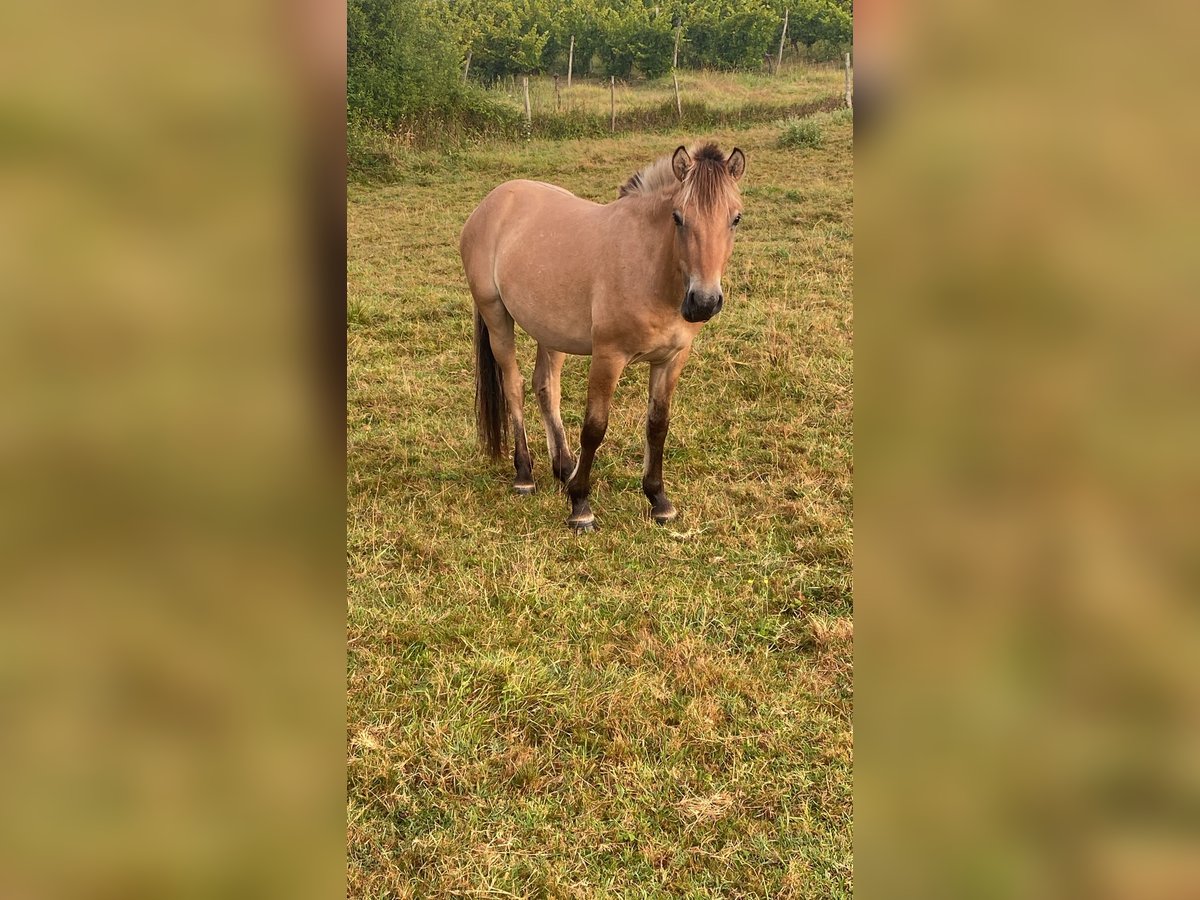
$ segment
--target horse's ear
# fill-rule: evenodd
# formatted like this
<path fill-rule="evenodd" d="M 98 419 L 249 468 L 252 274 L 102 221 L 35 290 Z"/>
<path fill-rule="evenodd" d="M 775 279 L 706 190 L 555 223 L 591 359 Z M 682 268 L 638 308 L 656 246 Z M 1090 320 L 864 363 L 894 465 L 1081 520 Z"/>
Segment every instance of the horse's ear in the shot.
<path fill-rule="evenodd" d="M 677 148 L 672 158 L 672 170 L 678 180 L 683 181 L 688 171 L 692 165 L 692 159 L 686 148 L 682 145 Z"/>
<path fill-rule="evenodd" d="M 736 181 L 740 179 L 745 172 L 746 164 L 745 154 L 738 148 L 734 148 L 726 162 L 726 168 L 732 178 Z"/>

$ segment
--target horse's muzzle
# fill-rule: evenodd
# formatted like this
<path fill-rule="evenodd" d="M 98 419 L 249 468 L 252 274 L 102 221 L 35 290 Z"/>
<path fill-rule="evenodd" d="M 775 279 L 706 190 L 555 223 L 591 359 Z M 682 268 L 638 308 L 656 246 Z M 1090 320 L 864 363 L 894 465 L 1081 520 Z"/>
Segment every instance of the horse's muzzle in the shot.
<path fill-rule="evenodd" d="M 681 316 L 690 323 L 698 323 L 707 321 L 720 312 L 723 305 L 723 293 L 705 294 L 694 291 L 689 291 L 686 296 L 681 307 Z"/>

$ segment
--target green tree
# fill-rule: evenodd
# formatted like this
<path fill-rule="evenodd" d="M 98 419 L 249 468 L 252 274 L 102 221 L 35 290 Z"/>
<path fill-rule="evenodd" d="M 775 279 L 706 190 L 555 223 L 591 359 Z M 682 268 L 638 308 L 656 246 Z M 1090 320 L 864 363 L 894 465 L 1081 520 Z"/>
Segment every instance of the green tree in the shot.
<path fill-rule="evenodd" d="M 463 43 L 460 50 L 463 56 L 469 51 L 472 55 L 472 70 L 487 78 L 538 72 L 542 66 L 542 52 L 549 38 L 549 3 L 537 0 L 452 0 L 447 7 L 452 27 Z"/>
<path fill-rule="evenodd" d="M 789 9 L 788 42 L 794 49 L 802 45 L 811 52 L 817 44 L 824 43 L 833 54 L 852 41 L 853 32 L 852 6 L 849 0 L 781 0 L 777 0 L 776 7 L 781 10 L 785 5 Z"/>
<path fill-rule="evenodd" d="M 674 36 L 674 24 L 670 15 L 659 8 L 648 8 L 639 0 L 615 4 L 597 11 L 603 40 L 598 52 L 608 74 L 627 76 L 635 69 L 648 77 L 656 77 L 670 70 Z"/>
<path fill-rule="evenodd" d="M 572 37 L 574 37 L 574 74 L 587 74 L 590 70 L 591 62 L 605 42 L 604 33 L 600 23 L 600 4 L 605 0 L 560 0 L 550 14 L 549 36 L 542 53 L 542 70 L 566 73 Z"/>
<path fill-rule="evenodd" d="M 349 113 L 391 124 L 432 109 L 452 106 L 459 96 L 458 48 L 439 26 L 430 0 L 349 0 L 347 11 L 347 102 Z"/>
<path fill-rule="evenodd" d="M 760 67 L 765 57 L 777 43 L 783 18 L 762 0 L 697 0 L 686 5 L 683 14 L 687 38 L 686 51 L 681 50 L 681 57 L 689 66 L 731 69 Z"/>

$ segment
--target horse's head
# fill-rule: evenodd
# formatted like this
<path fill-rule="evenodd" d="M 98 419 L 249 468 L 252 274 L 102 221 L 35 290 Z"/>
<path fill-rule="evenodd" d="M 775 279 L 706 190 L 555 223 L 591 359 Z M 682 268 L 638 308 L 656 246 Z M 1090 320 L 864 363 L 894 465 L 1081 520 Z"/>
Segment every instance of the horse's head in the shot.
<path fill-rule="evenodd" d="M 745 171 L 746 160 L 742 150 L 735 148 L 727 159 L 715 144 L 707 144 L 693 155 L 681 145 L 671 159 L 671 168 L 680 184 L 675 196 L 672 213 L 675 231 L 676 254 L 685 286 L 680 312 L 685 320 L 694 323 L 707 321 L 720 311 L 723 305 L 721 278 L 732 253 L 735 230 L 741 218 L 742 205 L 737 183 Z"/>

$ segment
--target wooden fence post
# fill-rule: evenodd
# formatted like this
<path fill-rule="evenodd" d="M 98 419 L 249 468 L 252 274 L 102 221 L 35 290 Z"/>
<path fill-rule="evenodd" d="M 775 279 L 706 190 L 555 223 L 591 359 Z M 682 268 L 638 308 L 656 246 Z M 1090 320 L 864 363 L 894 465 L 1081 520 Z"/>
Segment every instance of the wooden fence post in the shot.
<path fill-rule="evenodd" d="M 615 76 L 610 76 L 610 94 L 611 120 L 610 131 L 615 133 Z"/>
<path fill-rule="evenodd" d="M 682 24 L 680 23 L 676 28 L 674 47 L 672 69 L 677 68 L 679 47 Z"/>
<path fill-rule="evenodd" d="M 845 101 L 847 109 L 852 109 L 851 69 L 851 56 L 848 51 L 845 55 Z"/>
<path fill-rule="evenodd" d="M 529 95 L 529 80 L 528 76 L 523 76 L 523 83 L 524 101 L 527 124 L 531 125 L 531 111 Z"/>
<path fill-rule="evenodd" d="M 682 121 L 682 112 L 679 88 L 676 71 L 672 72 L 677 109 L 677 113 L 679 121 Z"/>
<path fill-rule="evenodd" d="M 468 75 L 472 57 L 472 51 L 469 50 L 466 60 L 463 77 L 463 82 L 466 83 L 468 79 Z"/>
<path fill-rule="evenodd" d="M 571 35 L 568 65 L 567 82 L 568 89 L 571 87 L 572 79 L 574 45 L 575 41 L 574 35 Z"/>
<path fill-rule="evenodd" d="M 556 73 L 554 76 L 554 84 L 556 103 L 556 112 L 561 111 L 560 83 L 559 85 L 560 76 Z"/>
<path fill-rule="evenodd" d="M 787 32 L 789 12 L 791 11 L 785 9 L 785 14 L 778 52 L 775 74 L 777 75 L 781 66 L 784 43 Z"/>

